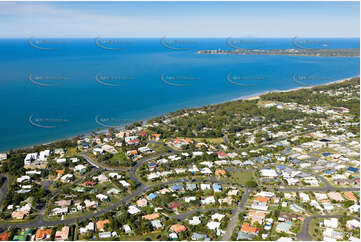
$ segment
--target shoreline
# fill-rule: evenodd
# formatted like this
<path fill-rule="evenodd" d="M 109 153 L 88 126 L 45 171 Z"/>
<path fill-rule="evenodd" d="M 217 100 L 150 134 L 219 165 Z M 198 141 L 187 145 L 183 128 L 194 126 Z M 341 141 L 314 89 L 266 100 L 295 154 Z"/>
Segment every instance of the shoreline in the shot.
<path fill-rule="evenodd" d="M 234 101 L 239 100 L 253 100 L 261 98 L 259 97 L 266 94 L 278 92 L 280 93 L 289 92 L 305 89 L 310 89 L 316 87 L 323 86 L 327 86 L 332 84 L 341 83 L 345 81 L 349 80 L 353 78 L 358 78 L 361 76 L 353 76 L 355 77 L 351 77 L 338 80 L 323 84 L 319 84 L 307 86 L 284 90 L 275 90 L 262 92 L 258 94 L 248 96 L 248 97 L 243 98 L 243 97 L 235 99 Z"/>
<path fill-rule="evenodd" d="M 233 99 L 225 101 L 201 106 L 192 108 L 190 109 L 195 109 L 200 108 L 206 106 L 210 106 L 227 103 L 242 100 L 249 100 L 247 101 L 259 99 L 261 96 L 266 94 L 278 92 L 290 92 L 299 90 L 304 89 L 308 89 L 321 86 L 325 86 L 338 83 L 341 83 L 345 81 L 349 80 L 353 78 L 358 78 L 361 76 L 353 76 L 355 77 L 350 77 L 322 84 L 319 84 L 310 86 L 300 87 L 284 90 L 274 90 L 261 92 L 254 94 L 243 96 Z M 60 141 L 71 140 L 77 137 L 82 137 L 90 135 L 92 133 L 98 133 L 96 134 L 104 133 L 108 131 L 108 129 L 101 129 L 98 131 L 99 130 L 94 130 L 88 131 L 83 133 L 62 138 L 53 140 L 52 141 L 44 142 L 37 144 L 15 148 L 12 148 L 8 150 L 2 151 L 0 151 L 2 153 L 9 153 L 11 149 L 12 150 L 19 150 L 33 148 L 36 146 L 47 145 Z M 125 124 L 127 125 L 116 127 L 113 128 L 116 130 L 120 130 L 129 124 Z M 139 121 L 145 122 L 154 117 L 151 117 L 151 118 L 139 120 L 133 122 L 141 122 Z M 161 114 L 158 116 L 162 116 L 170 112 L 165 112 L 167 113 Z"/>

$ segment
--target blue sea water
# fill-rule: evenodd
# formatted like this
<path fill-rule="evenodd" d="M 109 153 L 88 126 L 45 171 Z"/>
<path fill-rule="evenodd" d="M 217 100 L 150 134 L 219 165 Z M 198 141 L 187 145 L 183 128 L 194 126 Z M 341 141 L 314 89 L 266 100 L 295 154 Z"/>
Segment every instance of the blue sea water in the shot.
<path fill-rule="evenodd" d="M 1 105 L 0 126 L 0 151 L 38 144 L 89 132 L 98 128 L 102 129 L 148 118 L 186 107 L 195 107 L 222 102 L 271 90 L 285 90 L 303 86 L 326 83 L 349 77 L 359 76 L 360 58 L 246 55 L 199 55 L 195 52 L 204 49 L 232 49 L 231 44 L 240 48 L 259 49 L 314 48 L 360 48 L 360 38 L 344 39 L 297 39 L 297 47 L 291 38 L 274 39 L 167 39 L 124 38 L 120 39 L 37 39 L 0 39 L 0 101 Z"/>

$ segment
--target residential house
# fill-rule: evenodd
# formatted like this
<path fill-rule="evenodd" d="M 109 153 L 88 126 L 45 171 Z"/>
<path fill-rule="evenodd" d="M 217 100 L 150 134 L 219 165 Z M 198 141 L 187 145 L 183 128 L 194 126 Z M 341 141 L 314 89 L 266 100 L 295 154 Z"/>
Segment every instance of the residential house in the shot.
<path fill-rule="evenodd" d="M 259 230 L 259 228 L 250 226 L 250 224 L 245 222 L 242 225 L 241 229 L 239 230 L 242 232 L 253 235 L 257 235 L 257 234 Z"/>
<path fill-rule="evenodd" d="M 213 220 L 221 221 L 225 216 L 225 215 L 217 213 L 216 213 L 212 215 L 211 218 Z"/>
<path fill-rule="evenodd" d="M 345 198 L 349 200 L 351 200 L 357 202 L 357 199 L 353 192 L 349 191 L 346 191 L 344 194 Z"/>
<path fill-rule="evenodd" d="M 85 166 L 81 164 L 78 165 L 74 167 L 74 171 L 80 173 L 80 174 L 84 174 L 86 171 L 86 166 Z"/>
<path fill-rule="evenodd" d="M 346 223 L 346 227 L 351 230 L 359 229 L 360 227 L 360 221 L 355 219 L 351 219 L 353 220 L 348 220 Z"/>
<path fill-rule="evenodd" d="M 98 220 L 96 223 L 96 227 L 98 231 L 104 231 L 104 227 L 106 224 L 110 224 L 110 221 L 107 219 L 103 219 L 105 220 Z"/>
<path fill-rule="evenodd" d="M 69 235 L 69 228 L 68 226 L 64 226 L 61 230 L 56 231 L 55 236 L 55 241 L 64 241 L 68 239 Z"/>
<path fill-rule="evenodd" d="M 179 224 L 175 224 L 171 226 L 170 229 L 170 230 L 175 232 L 176 233 L 184 232 L 188 229 L 183 225 Z"/>
<path fill-rule="evenodd" d="M 335 230 L 338 226 L 338 219 L 336 218 L 332 218 L 328 219 L 325 219 L 324 222 L 324 226 L 330 228 L 334 228 Z"/>
<path fill-rule="evenodd" d="M 257 222 L 262 225 L 264 218 L 265 220 L 266 212 L 260 211 L 249 211 L 246 218 L 251 220 L 252 225 L 253 224 L 256 222 Z"/>
<path fill-rule="evenodd" d="M 44 240 L 49 240 L 51 236 L 52 232 L 52 230 L 50 229 L 42 230 L 44 229 L 37 229 L 35 236 L 35 240 L 37 241 Z"/>
<path fill-rule="evenodd" d="M 286 222 L 282 222 L 277 225 L 276 230 L 276 231 L 280 233 L 280 232 L 289 233 L 289 229 L 290 230 L 292 226 L 292 222 L 288 221 Z"/>
<path fill-rule="evenodd" d="M 336 200 L 334 201 L 340 202 L 344 201 L 344 199 L 340 193 L 338 192 L 330 192 L 327 194 L 328 196 L 331 200 Z"/>
<path fill-rule="evenodd" d="M 107 193 L 108 194 L 119 194 L 121 191 L 119 189 L 115 188 L 112 188 L 108 190 Z"/>
<path fill-rule="evenodd" d="M 103 174 L 99 174 L 101 175 L 95 176 L 94 175 L 93 179 L 98 181 L 99 183 L 103 183 L 109 181 L 109 179 Z"/>
<path fill-rule="evenodd" d="M 152 220 L 157 219 L 161 216 L 160 215 L 159 213 L 152 213 L 154 214 L 150 214 L 142 216 L 143 219 L 148 220 Z"/>
<path fill-rule="evenodd" d="M 211 230 L 218 230 L 221 224 L 220 222 L 211 221 L 207 223 L 206 226 Z"/>
<path fill-rule="evenodd" d="M 122 226 L 124 227 L 123 228 L 126 234 L 128 234 L 132 233 L 132 231 L 131 227 L 127 224 Z"/>
<path fill-rule="evenodd" d="M 152 220 L 151 223 L 152 227 L 156 229 L 159 229 L 163 227 L 163 226 L 160 220 L 158 219 L 154 220 Z"/>
<path fill-rule="evenodd" d="M 181 205 L 181 204 L 176 201 L 173 201 L 169 203 L 168 206 L 169 208 L 174 210 L 182 206 Z"/>
<path fill-rule="evenodd" d="M 207 205 L 212 204 L 216 202 L 214 196 L 210 195 L 211 196 L 208 196 L 204 198 L 201 199 L 201 204 L 203 205 Z"/>
<path fill-rule="evenodd" d="M 201 223 L 200 217 L 198 216 L 193 216 L 193 218 L 189 220 L 188 219 L 189 224 L 193 225 L 197 225 Z"/>
<path fill-rule="evenodd" d="M 142 211 L 136 207 L 137 206 L 132 205 L 128 207 L 128 213 L 129 213 L 133 215 L 138 213 Z"/>
<path fill-rule="evenodd" d="M 94 231 L 95 227 L 93 222 L 89 222 L 88 225 L 84 226 L 86 227 L 81 227 L 79 230 L 80 234 L 84 234 L 90 232 L 90 231 Z"/>
<path fill-rule="evenodd" d="M 137 200 L 136 204 L 138 205 L 136 206 L 143 207 L 147 206 L 147 200 L 144 198 L 142 199 Z"/>
<path fill-rule="evenodd" d="M 57 201 L 54 203 L 58 206 L 64 207 L 72 205 L 71 204 L 72 200 L 59 200 L 61 201 Z"/>
<path fill-rule="evenodd" d="M 11 217 L 14 219 L 20 220 L 24 219 L 25 216 L 29 215 L 29 211 L 14 211 L 13 213 L 12 211 Z"/>

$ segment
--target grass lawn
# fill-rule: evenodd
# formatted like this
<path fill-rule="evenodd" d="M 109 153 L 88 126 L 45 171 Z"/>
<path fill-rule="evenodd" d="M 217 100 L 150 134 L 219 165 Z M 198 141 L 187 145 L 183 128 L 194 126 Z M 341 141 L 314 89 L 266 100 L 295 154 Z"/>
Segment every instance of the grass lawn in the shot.
<path fill-rule="evenodd" d="M 165 145 L 161 144 L 148 144 L 148 147 L 158 153 L 163 153 L 168 152 L 168 148 Z"/>
<path fill-rule="evenodd" d="M 239 170 L 241 171 L 236 171 L 230 172 L 230 177 L 223 177 L 220 179 L 227 181 L 227 182 L 231 182 L 245 185 L 247 181 L 255 181 L 255 177 L 254 176 L 255 172 L 253 171 L 247 170 L 249 171 L 245 171 Z"/>
<path fill-rule="evenodd" d="M 72 147 L 74 148 L 69 148 L 66 152 L 66 157 L 74 157 L 78 155 L 78 151 L 77 147 Z"/>

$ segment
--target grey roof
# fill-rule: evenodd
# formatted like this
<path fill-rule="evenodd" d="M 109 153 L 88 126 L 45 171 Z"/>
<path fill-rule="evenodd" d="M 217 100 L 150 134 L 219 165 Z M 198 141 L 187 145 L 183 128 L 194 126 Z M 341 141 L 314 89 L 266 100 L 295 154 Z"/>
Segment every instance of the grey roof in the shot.
<path fill-rule="evenodd" d="M 252 240 L 254 236 L 250 234 L 240 231 L 239 231 L 237 236 L 237 240 L 243 240 L 245 239 Z"/>

